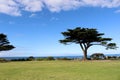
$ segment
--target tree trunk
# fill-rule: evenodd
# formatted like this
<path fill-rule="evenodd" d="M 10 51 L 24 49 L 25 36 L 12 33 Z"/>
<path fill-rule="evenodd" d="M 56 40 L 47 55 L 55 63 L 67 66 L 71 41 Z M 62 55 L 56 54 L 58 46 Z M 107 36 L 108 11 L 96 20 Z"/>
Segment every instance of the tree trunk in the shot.
<path fill-rule="evenodd" d="M 87 49 L 86 49 L 82 52 L 84 53 L 84 57 L 83 60 L 88 60 L 87 57 Z"/>
<path fill-rule="evenodd" d="M 89 47 L 88 46 L 88 45 L 83 44 L 83 46 L 80 42 L 80 46 L 82 50 L 84 55 L 83 60 L 87 60 L 87 51 Z"/>

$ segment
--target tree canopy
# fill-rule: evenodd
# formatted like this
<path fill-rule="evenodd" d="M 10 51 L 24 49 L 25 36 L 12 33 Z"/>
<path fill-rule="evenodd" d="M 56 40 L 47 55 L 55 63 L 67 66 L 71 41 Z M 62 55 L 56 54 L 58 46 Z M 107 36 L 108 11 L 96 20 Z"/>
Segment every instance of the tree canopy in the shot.
<path fill-rule="evenodd" d="M 16 48 L 12 45 L 10 45 L 10 42 L 8 40 L 6 35 L 2 33 L 0 35 L 0 51 L 4 51 L 11 50 L 14 48 Z"/>
<path fill-rule="evenodd" d="M 59 40 L 61 44 L 62 43 L 65 44 L 74 43 L 79 44 L 84 54 L 84 60 L 88 59 L 87 58 L 87 52 L 88 48 L 94 45 L 102 45 L 106 47 L 106 49 L 113 49 L 117 48 L 115 43 L 107 43 L 107 42 L 112 40 L 112 38 L 107 38 L 101 37 L 105 34 L 103 33 L 99 33 L 96 29 L 92 28 L 84 28 L 78 27 L 74 29 L 68 29 L 67 31 L 63 32 L 62 33 L 63 37 L 64 35 L 64 39 L 63 40 Z"/>

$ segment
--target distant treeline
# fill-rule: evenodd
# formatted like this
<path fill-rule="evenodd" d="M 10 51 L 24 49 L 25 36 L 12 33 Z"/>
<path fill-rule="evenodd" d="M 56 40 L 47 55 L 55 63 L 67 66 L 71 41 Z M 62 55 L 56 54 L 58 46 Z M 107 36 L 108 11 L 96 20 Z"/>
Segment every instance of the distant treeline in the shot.
<path fill-rule="evenodd" d="M 57 60 L 74 60 L 71 58 L 63 57 L 59 58 L 55 58 L 51 56 L 46 57 L 42 57 L 36 58 L 32 56 L 31 56 L 27 58 L 23 58 L 13 59 L 8 60 L 4 58 L 0 58 L 1 63 L 2 62 L 11 61 L 44 61 Z"/>
<path fill-rule="evenodd" d="M 59 60 L 82 60 L 82 58 L 75 58 L 61 57 L 54 57 L 50 56 L 46 57 L 36 57 L 38 58 L 31 56 L 27 58 L 22 58 L 12 59 L 8 60 L 4 58 L 0 58 L 0 62 L 4 62 L 15 61 L 46 61 Z M 88 59 L 89 60 L 120 60 L 120 56 L 105 56 L 104 54 L 100 53 L 94 53 L 96 54 L 92 54 Z"/>

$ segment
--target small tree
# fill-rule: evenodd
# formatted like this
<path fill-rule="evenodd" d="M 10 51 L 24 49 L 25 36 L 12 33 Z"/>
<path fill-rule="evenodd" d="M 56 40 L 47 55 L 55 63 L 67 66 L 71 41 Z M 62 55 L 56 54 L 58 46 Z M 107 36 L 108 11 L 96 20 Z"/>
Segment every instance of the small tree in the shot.
<path fill-rule="evenodd" d="M 1 33 L 0 36 L 0 51 L 5 51 L 10 50 L 14 48 L 16 48 L 12 45 L 10 45 L 10 42 L 8 40 L 6 35 Z"/>
<path fill-rule="evenodd" d="M 88 48 L 89 48 L 94 45 L 102 45 L 106 47 L 106 49 L 113 49 L 117 48 L 115 43 L 109 43 L 109 44 L 106 42 L 113 40 L 110 38 L 105 38 L 101 37 L 105 34 L 103 33 L 99 33 L 96 29 L 90 28 L 92 29 L 88 28 L 84 28 L 78 27 L 74 29 L 69 29 L 65 32 L 62 32 L 62 34 L 65 38 L 63 40 L 59 40 L 60 42 L 61 43 L 66 44 L 70 43 L 74 43 L 79 44 L 83 52 L 84 56 L 84 60 L 87 60 L 87 52 Z"/>

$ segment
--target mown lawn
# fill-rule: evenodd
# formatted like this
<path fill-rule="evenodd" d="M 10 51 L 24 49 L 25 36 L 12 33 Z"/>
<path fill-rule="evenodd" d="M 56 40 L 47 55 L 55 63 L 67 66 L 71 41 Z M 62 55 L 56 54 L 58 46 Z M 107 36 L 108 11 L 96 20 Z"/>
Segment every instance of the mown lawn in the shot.
<path fill-rule="evenodd" d="M 82 62 L 78 61 L 30 61 L 28 62 L 14 62 L 0 63 L 0 80 L 120 80 L 120 61 L 80 61 Z"/>

